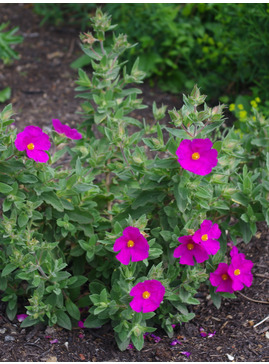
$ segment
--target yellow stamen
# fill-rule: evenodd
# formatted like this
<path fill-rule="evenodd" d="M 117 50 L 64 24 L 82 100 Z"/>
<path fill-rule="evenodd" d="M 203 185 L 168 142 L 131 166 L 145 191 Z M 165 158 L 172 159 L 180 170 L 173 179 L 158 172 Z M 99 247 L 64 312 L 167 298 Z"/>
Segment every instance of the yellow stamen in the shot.
<path fill-rule="evenodd" d="M 192 158 L 193 160 L 197 160 L 200 159 L 200 154 L 197 152 L 196 152 L 192 154 Z"/>
<path fill-rule="evenodd" d="M 240 276 L 240 272 L 241 273 L 239 269 L 237 269 L 234 271 L 234 275 L 238 276 L 239 274 Z"/>
<path fill-rule="evenodd" d="M 208 236 L 209 235 L 206 234 L 202 235 L 201 240 L 203 241 L 207 241 L 208 240 Z"/>
<path fill-rule="evenodd" d="M 226 281 L 228 279 L 228 275 L 226 274 L 222 274 L 221 279 L 222 277 L 222 280 Z"/>
<path fill-rule="evenodd" d="M 144 291 L 142 295 L 142 296 L 144 299 L 148 299 L 150 297 L 150 293 L 148 291 Z"/>
<path fill-rule="evenodd" d="M 194 248 L 194 244 L 190 243 L 187 244 L 187 249 L 189 250 L 193 250 Z"/>
<path fill-rule="evenodd" d="M 134 241 L 130 240 L 127 242 L 127 247 L 130 248 L 134 246 L 135 245 Z"/>
<path fill-rule="evenodd" d="M 27 146 L 27 147 L 29 150 L 33 150 L 35 146 L 34 145 L 33 143 L 29 143 Z"/>

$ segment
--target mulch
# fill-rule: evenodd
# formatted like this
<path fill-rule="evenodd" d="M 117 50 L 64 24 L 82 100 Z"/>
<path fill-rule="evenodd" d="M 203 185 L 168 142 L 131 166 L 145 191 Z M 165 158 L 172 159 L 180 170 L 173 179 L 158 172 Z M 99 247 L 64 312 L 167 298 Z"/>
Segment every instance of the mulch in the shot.
<path fill-rule="evenodd" d="M 248 244 L 240 243 L 238 247 L 254 264 L 253 270 L 254 280 L 252 286 L 243 290 L 234 300 L 224 298 L 220 309 L 215 308 L 206 287 L 202 286 L 198 295 L 201 305 L 191 307 L 197 316 L 188 323 L 177 326 L 174 337 L 170 340 L 160 328 L 155 332 L 161 339 L 157 344 L 151 336 L 146 337 L 144 348 L 139 353 L 134 347 L 122 352 L 117 348 L 110 325 L 106 325 L 99 329 L 81 329 L 77 327 L 70 332 L 57 326 L 50 328 L 43 325 L 22 329 L 16 319 L 10 322 L 4 313 L 5 304 L 0 302 L 0 361 L 7 361 L 59 361 L 71 362 L 76 361 L 124 361 L 128 362 L 139 361 L 187 361 L 192 362 L 209 361 L 213 362 L 224 361 L 234 361 L 265 362 L 269 361 L 269 321 L 260 322 L 268 316 L 268 295 L 269 275 L 268 270 L 269 230 L 265 223 L 259 223 L 257 235 Z M 70 68 L 70 63 L 81 55 L 77 29 L 49 26 L 40 27 L 40 18 L 32 12 L 32 4 L 0 4 L 0 23 L 10 21 L 11 25 L 20 27 L 20 32 L 24 37 L 24 43 L 15 47 L 22 57 L 10 66 L 0 66 L 0 89 L 9 86 L 13 89 L 11 101 L 16 112 L 15 119 L 16 127 L 21 131 L 27 125 L 33 124 L 38 126 L 51 128 L 51 119 L 56 118 L 71 125 L 81 123 L 80 106 L 81 100 L 75 98 L 75 82 L 78 72 Z M 141 88 L 143 92 L 144 103 L 150 106 L 135 116 L 140 119 L 145 118 L 148 122 L 152 121 L 151 105 L 153 101 L 157 101 L 157 106 L 168 105 L 170 109 L 180 106 L 182 97 L 163 92 L 146 82 Z M 216 333 L 211 337 L 201 337 L 200 332 L 201 327 L 208 333 Z M 174 338 L 182 343 L 174 346 L 170 345 Z M 186 356 L 181 352 L 190 352 L 190 357 Z"/>

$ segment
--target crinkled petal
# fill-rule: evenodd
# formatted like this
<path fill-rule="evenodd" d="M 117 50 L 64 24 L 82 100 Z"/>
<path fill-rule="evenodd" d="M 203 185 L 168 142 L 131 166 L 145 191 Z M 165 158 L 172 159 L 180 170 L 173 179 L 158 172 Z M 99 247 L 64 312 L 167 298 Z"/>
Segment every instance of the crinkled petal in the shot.
<path fill-rule="evenodd" d="M 141 312 L 143 308 L 143 300 L 144 302 L 143 298 L 138 297 L 134 297 L 132 301 L 130 303 L 131 308 L 136 312 Z"/>
<path fill-rule="evenodd" d="M 228 280 L 221 280 L 221 282 L 219 284 L 217 290 L 216 288 L 216 292 L 224 292 L 233 293 L 234 291 L 233 286 L 232 288 L 233 281 L 230 279 L 226 279 Z"/>
<path fill-rule="evenodd" d="M 115 252 L 120 250 L 126 247 L 128 241 L 126 237 L 124 236 L 119 237 L 116 241 L 115 241 L 113 249 Z"/>
<path fill-rule="evenodd" d="M 131 253 L 129 249 L 123 249 L 116 255 L 116 259 L 118 259 L 122 264 L 127 265 L 128 265 L 130 261 Z"/>
<path fill-rule="evenodd" d="M 59 121 L 61 120 L 56 119 L 52 119 L 52 123 L 54 127 L 55 131 L 61 134 L 65 134 L 65 129 L 64 125 Z"/>
<path fill-rule="evenodd" d="M 42 163 L 46 163 L 49 159 L 49 155 L 45 152 L 41 150 L 35 150 L 37 149 L 31 150 L 26 149 L 26 152 L 27 156 L 37 162 Z"/>
<path fill-rule="evenodd" d="M 148 258 L 149 254 L 149 250 L 139 249 L 136 247 L 133 248 L 129 248 L 131 253 L 131 261 L 134 262 L 141 261 Z"/>
<path fill-rule="evenodd" d="M 214 223 L 209 232 L 211 238 L 214 239 L 218 239 L 221 235 L 221 230 L 219 228 L 218 224 Z"/>
<path fill-rule="evenodd" d="M 197 263 L 201 263 L 205 261 L 209 258 L 209 256 L 206 250 L 203 246 L 198 246 L 200 245 L 195 244 L 195 248 L 193 250 L 193 254 L 197 262 Z"/>
<path fill-rule="evenodd" d="M 154 300 L 151 298 L 150 298 L 146 300 L 143 300 L 143 307 L 142 311 L 143 313 L 155 311 L 160 305 L 160 302 L 158 302 Z"/>
<path fill-rule="evenodd" d="M 214 255 L 218 252 L 220 248 L 220 244 L 219 241 L 211 239 L 206 240 L 208 241 L 201 241 L 201 246 L 203 246 L 205 250 L 206 250 L 208 254 Z"/>

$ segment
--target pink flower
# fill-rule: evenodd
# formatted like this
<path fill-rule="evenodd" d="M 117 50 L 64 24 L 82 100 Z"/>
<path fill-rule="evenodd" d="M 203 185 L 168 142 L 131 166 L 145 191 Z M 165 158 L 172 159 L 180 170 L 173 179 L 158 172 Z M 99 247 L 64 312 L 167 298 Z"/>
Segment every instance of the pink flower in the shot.
<path fill-rule="evenodd" d="M 130 292 L 130 296 L 134 296 L 133 300 L 130 303 L 131 308 L 136 312 L 141 312 L 145 313 L 147 312 L 151 312 L 157 309 L 162 301 L 165 293 L 165 287 L 159 281 L 155 280 L 147 280 L 137 284 L 132 288 Z"/>
<path fill-rule="evenodd" d="M 68 125 L 65 125 L 60 122 L 60 120 L 56 119 L 52 119 L 52 121 L 55 131 L 60 134 L 63 134 L 67 137 L 71 139 L 77 140 L 82 138 L 82 135 L 75 129 L 70 128 Z"/>
<path fill-rule="evenodd" d="M 231 251 L 231 257 L 232 257 L 230 266 L 229 267 L 228 272 L 233 282 L 232 286 L 234 290 L 241 290 L 245 287 L 244 286 L 250 287 L 252 283 L 253 279 L 253 274 L 252 276 L 251 270 L 253 266 L 253 262 L 245 259 L 245 255 L 242 253 L 238 253 L 238 249 L 234 246 Z"/>
<path fill-rule="evenodd" d="M 183 140 L 180 144 L 176 152 L 178 157 L 178 161 L 182 168 L 187 170 L 195 174 L 202 175 L 206 175 L 211 173 L 212 169 L 217 165 L 218 161 L 217 159 L 218 153 L 216 149 L 212 149 L 213 143 L 207 138 L 205 139 Z"/>
<path fill-rule="evenodd" d="M 180 258 L 179 264 L 180 263 L 181 264 L 194 265 L 194 258 L 198 263 L 202 263 L 203 262 L 209 258 L 209 256 L 205 248 L 200 244 L 195 243 L 195 242 L 192 235 L 186 235 L 188 236 L 183 236 L 179 238 L 178 239 L 180 243 L 182 243 L 180 246 L 175 249 L 173 256 L 176 258 Z"/>
<path fill-rule="evenodd" d="M 49 150 L 50 146 L 49 136 L 43 132 L 41 128 L 34 126 L 26 126 L 23 132 L 18 133 L 17 137 L 15 141 L 15 147 L 20 151 L 26 150 L 27 156 L 37 162 L 46 163 L 49 159 L 49 157 L 45 150 Z"/>
<path fill-rule="evenodd" d="M 228 264 L 224 263 L 220 263 L 217 268 L 215 272 L 211 273 L 210 272 L 210 277 L 209 279 L 212 285 L 212 286 L 217 287 L 216 292 L 224 292 L 233 293 L 234 291 L 233 285 L 233 281 L 229 273 L 228 272 L 229 269 Z"/>
<path fill-rule="evenodd" d="M 117 239 L 116 239 L 113 250 L 116 252 L 120 250 L 116 257 L 123 265 L 128 265 L 131 259 L 132 262 L 141 261 L 148 258 L 149 252 L 149 245 L 147 241 L 144 236 L 140 233 L 139 229 L 135 227 L 128 227 L 123 230 L 123 235 Z"/>
<path fill-rule="evenodd" d="M 221 231 L 216 223 L 214 224 L 209 220 L 204 220 L 201 225 L 201 228 L 195 232 L 193 236 L 193 240 L 198 244 L 200 244 L 204 247 L 208 254 L 210 254 L 215 255 L 218 251 L 220 248 L 220 243 L 215 239 L 218 239 L 221 235 Z"/>
<path fill-rule="evenodd" d="M 22 322 L 29 316 L 26 314 L 20 314 L 16 316 L 18 321 L 21 322 Z"/>

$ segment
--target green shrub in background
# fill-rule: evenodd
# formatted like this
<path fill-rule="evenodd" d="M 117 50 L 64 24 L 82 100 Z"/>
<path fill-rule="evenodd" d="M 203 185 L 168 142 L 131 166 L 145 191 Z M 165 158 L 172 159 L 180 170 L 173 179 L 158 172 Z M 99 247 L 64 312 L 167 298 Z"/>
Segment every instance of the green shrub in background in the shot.
<path fill-rule="evenodd" d="M 19 28 L 17 27 L 14 28 L 8 31 L 6 29 L 8 28 L 9 24 L 10 23 L 2 23 L 0 26 L 0 60 L 2 60 L 5 66 L 6 65 L 11 64 L 14 59 L 19 59 L 19 56 L 17 52 L 13 49 L 13 45 L 21 43 L 23 41 L 23 37 L 18 35 L 14 35 L 16 34 Z M 4 102 L 10 98 L 11 94 L 11 88 L 9 87 L 3 88 L 5 89 L 0 90 L 0 103 Z"/>
<path fill-rule="evenodd" d="M 251 119 L 245 123 L 247 133 L 255 133 L 254 143 L 233 129 L 223 128 L 223 104 L 210 109 L 205 103 L 206 96 L 195 86 L 190 95 L 183 97 L 184 105 L 180 110 L 170 110 L 171 123 L 169 127 L 161 124 L 166 108 L 153 105 L 154 125 L 149 125 L 129 116 L 130 112 L 145 107 L 138 96 L 142 91 L 133 85 L 141 83 L 144 76 L 136 61 L 128 73 L 122 55 L 131 47 L 125 35 L 114 36 L 112 43 L 106 44 L 106 33 L 114 29 L 110 17 L 98 10 L 92 21 L 94 32 L 81 35 L 82 51 L 91 58 L 92 74 L 80 68 L 77 83 L 78 96 L 84 100 L 82 104 L 84 120 L 80 128 L 82 138 L 73 143 L 64 136 L 52 130 L 45 138 L 55 145 L 49 152 L 47 142 L 42 155 L 47 157 L 48 163 L 37 163 L 25 154 L 35 153 L 35 143 L 39 147 L 39 140 L 21 139 L 27 145 L 25 151 L 16 148 L 13 142 L 19 138 L 16 129 L 9 127 L 13 122 L 11 104 L 0 113 L 0 193 L 2 212 L 0 223 L 0 282 L 1 298 L 6 304 L 6 314 L 13 321 L 19 307 L 25 307 L 28 316 L 22 323 L 22 328 L 42 322 L 70 329 L 82 318 L 79 308 L 90 306 L 84 326 L 95 329 L 108 322 L 113 326 L 118 347 L 123 351 L 131 341 L 139 351 L 143 346 L 145 332 L 152 332 L 160 325 L 171 338 L 174 324 L 186 322 L 193 318 L 192 306 L 200 303 L 195 297 L 202 281 L 208 285 L 213 302 L 219 308 L 222 297 L 234 298 L 234 294 L 216 291 L 209 281 L 209 276 L 226 257 L 228 240 L 234 242 L 241 236 L 246 244 L 256 232 L 256 221 L 269 221 L 268 204 L 268 190 L 269 152 L 263 143 L 268 131 L 266 120 L 257 113 L 255 125 Z M 205 261 L 192 265 L 180 264 L 173 254 L 181 236 L 193 233 L 206 218 L 217 224 L 221 230 L 220 249 Z M 218 151 L 218 163 L 210 174 L 204 175 L 194 174 L 180 167 L 175 153 L 182 141 L 210 137 L 214 149 Z M 136 227 L 146 236 L 149 246 L 148 258 L 125 265 L 117 260 L 114 248 L 115 243 L 127 226 Z M 160 306 L 151 312 L 136 312 L 131 307 L 131 290 L 144 280 L 158 280 L 166 290 Z"/>
<path fill-rule="evenodd" d="M 148 77 L 159 85 L 165 90 L 176 92 L 191 88 L 196 83 L 206 90 L 210 97 L 216 98 L 230 93 L 237 94 L 241 91 L 246 92 L 251 86 L 256 85 L 261 91 L 260 96 L 264 99 L 268 98 L 269 51 L 267 46 L 269 42 L 269 21 L 268 4 L 151 4 L 105 4 L 104 9 L 110 13 L 118 26 L 118 32 L 127 34 L 131 43 L 140 42 L 140 50 L 130 49 L 127 57 L 134 61 L 135 57 L 140 56 L 140 68 L 146 72 Z M 44 20 L 58 21 L 60 19 L 67 21 L 73 21 L 77 16 L 84 28 L 88 22 L 89 12 L 95 4 L 35 4 L 35 10 L 44 16 Z M 65 17 L 68 13 L 73 15 Z"/>
<path fill-rule="evenodd" d="M 43 18 L 40 24 L 41 26 L 45 23 L 51 23 L 57 26 L 71 25 L 79 27 L 81 30 L 85 30 L 89 25 L 89 20 L 91 11 L 96 9 L 96 4 L 83 3 L 81 4 L 77 3 L 69 4 L 48 3 L 42 4 L 43 3 L 34 4 L 34 11 Z"/>

